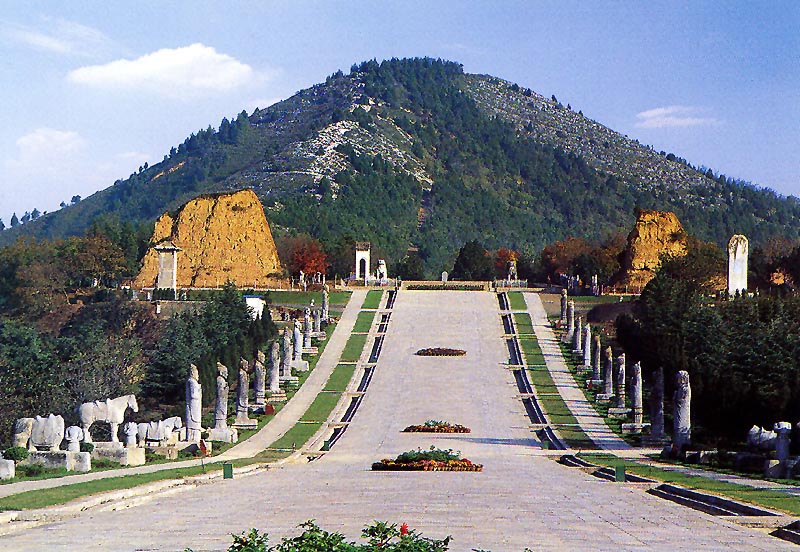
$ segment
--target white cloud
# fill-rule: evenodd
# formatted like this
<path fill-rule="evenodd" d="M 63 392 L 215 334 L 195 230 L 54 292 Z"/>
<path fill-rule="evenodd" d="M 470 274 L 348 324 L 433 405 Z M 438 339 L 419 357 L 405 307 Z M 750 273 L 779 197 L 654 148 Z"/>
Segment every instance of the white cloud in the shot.
<path fill-rule="evenodd" d="M 198 43 L 173 49 L 162 49 L 132 60 L 120 59 L 106 64 L 81 67 L 69 73 L 68 78 L 71 82 L 98 89 L 132 89 L 174 97 L 190 95 L 227 92 L 248 84 L 257 79 L 256 72 L 249 66 L 228 55 L 219 53 L 214 48 Z"/>
<path fill-rule="evenodd" d="M 84 150 L 87 142 L 75 131 L 66 131 L 43 127 L 35 130 L 21 137 L 16 140 L 17 152 L 17 157 L 6 161 L 7 166 L 18 171 L 40 174 L 58 171 L 60 162 L 67 158 L 76 156 Z"/>
<path fill-rule="evenodd" d="M 716 118 L 696 116 L 701 114 L 701 110 L 695 107 L 676 105 L 672 106 L 658 107 L 638 113 L 636 116 L 637 120 L 635 126 L 639 128 L 652 128 L 650 129 L 715 125 L 719 123 Z"/>
<path fill-rule="evenodd" d="M 43 18 L 41 26 L 36 28 L 9 22 L 0 22 L 0 34 L 10 40 L 46 52 L 66 55 L 95 56 L 103 53 L 111 48 L 112 40 L 99 30 L 71 21 L 60 19 Z"/>

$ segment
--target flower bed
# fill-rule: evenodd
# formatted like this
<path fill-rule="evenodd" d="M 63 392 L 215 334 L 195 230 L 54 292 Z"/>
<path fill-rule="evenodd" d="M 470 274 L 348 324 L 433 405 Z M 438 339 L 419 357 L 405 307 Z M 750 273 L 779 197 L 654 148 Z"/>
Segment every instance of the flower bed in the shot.
<path fill-rule="evenodd" d="M 424 452 L 419 449 L 401 453 L 395 460 L 385 459 L 372 464 L 372 471 L 463 471 L 478 472 L 482 471 L 483 465 L 473 463 L 468 459 L 460 457 L 460 453 L 449 450 L 441 450 L 431 446 L 430 450 Z"/>
<path fill-rule="evenodd" d="M 437 348 L 427 348 L 419 350 L 414 354 L 420 356 L 462 356 L 466 354 L 466 351 L 458 349 L 435 347 Z"/>
<path fill-rule="evenodd" d="M 451 424 L 445 421 L 427 420 L 423 425 L 412 425 L 405 428 L 402 432 L 445 433 L 469 433 L 471 432 L 470 428 L 457 424 Z"/>

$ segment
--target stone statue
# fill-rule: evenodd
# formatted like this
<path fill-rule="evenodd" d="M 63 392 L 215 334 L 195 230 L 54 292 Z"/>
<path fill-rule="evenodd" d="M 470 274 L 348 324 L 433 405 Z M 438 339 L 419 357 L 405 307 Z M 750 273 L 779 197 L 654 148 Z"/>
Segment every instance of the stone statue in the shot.
<path fill-rule="evenodd" d="M 563 338 L 563 343 L 569 343 L 572 341 L 575 328 L 574 301 L 570 300 L 567 304 L 567 329 L 565 334 Z"/>
<path fill-rule="evenodd" d="M 663 439 L 665 431 L 664 422 L 664 376 L 663 367 L 658 367 L 654 372 L 654 380 L 650 398 L 651 424 L 651 429 L 650 434 L 652 439 Z"/>
<path fill-rule="evenodd" d="M 119 424 L 123 423 L 126 411 L 129 407 L 133 412 L 138 412 L 138 404 L 135 395 L 130 394 L 111 399 L 107 399 L 103 401 L 98 400 L 81 404 L 77 410 L 84 432 L 84 442 L 91 442 L 90 426 L 97 421 L 110 423 L 111 442 L 119 442 L 118 435 L 117 436 Z"/>
<path fill-rule="evenodd" d="M 616 369 L 614 371 L 614 384 L 615 406 L 617 408 L 625 408 L 626 392 L 626 376 L 625 355 L 623 352 L 617 359 Z"/>
<path fill-rule="evenodd" d="M 129 448 L 133 448 L 137 447 L 138 425 L 136 422 L 128 422 L 123 425 L 124 443 L 125 447 Z"/>
<path fill-rule="evenodd" d="M 290 331 L 288 327 L 283 330 L 283 337 L 282 354 L 280 374 L 283 377 L 287 377 L 291 376 L 291 365 L 290 365 L 292 358 L 293 350 Z"/>
<path fill-rule="evenodd" d="M 298 361 L 302 360 L 302 347 L 303 349 L 302 337 L 300 327 L 300 322 L 297 320 L 295 320 L 293 334 L 293 361 Z"/>
<path fill-rule="evenodd" d="M 784 466 L 790 455 L 790 438 L 792 427 L 790 422 L 778 422 L 774 424 L 774 429 L 777 434 L 776 445 L 776 459 Z"/>
<path fill-rule="evenodd" d="M 631 388 L 632 402 L 633 424 L 640 427 L 643 423 L 643 406 L 642 381 L 641 362 L 636 362 L 631 369 Z"/>
<path fill-rule="evenodd" d="M 246 360 L 241 359 L 240 368 L 238 376 L 237 399 L 237 405 L 236 418 L 234 424 L 235 427 L 251 427 L 258 424 L 249 418 L 249 377 L 247 371 L 248 364 Z"/>
<path fill-rule="evenodd" d="M 185 416 L 186 440 L 192 442 L 200 441 L 202 434 L 201 415 L 202 417 L 202 387 L 199 381 L 199 374 L 197 366 L 191 363 L 188 377 L 186 383 L 186 411 Z"/>
<path fill-rule="evenodd" d="M 582 317 L 576 317 L 575 326 L 573 333 L 572 345 L 574 354 L 579 354 L 582 350 L 582 335 L 583 331 L 582 326 Z"/>
<path fill-rule="evenodd" d="M 561 293 L 560 304 L 561 309 L 560 312 L 560 322 L 562 326 L 567 323 L 567 308 L 568 298 L 566 289 L 562 289 Z"/>
<path fill-rule="evenodd" d="M 280 387 L 280 356 L 279 345 L 277 342 L 273 342 L 270 348 L 270 354 L 268 366 L 269 384 L 269 394 L 270 392 L 269 402 L 278 402 L 286 400 L 286 394 Z"/>
<path fill-rule="evenodd" d="M 613 354 L 611 346 L 605 348 L 603 372 L 603 394 L 609 396 L 613 395 Z"/>
<path fill-rule="evenodd" d="M 80 442 L 83 438 L 83 431 L 81 427 L 77 426 L 71 426 L 66 429 L 65 434 L 65 439 L 68 441 L 67 450 L 73 452 L 80 452 Z"/>
<path fill-rule="evenodd" d="M 597 381 L 601 380 L 601 339 L 599 333 L 593 336 L 594 346 L 592 360 L 592 380 Z"/>
<path fill-rule="evenodd" d="M 673 447 L 675 451 L 680 452 L 687 445 L 691 442 L 691 388 L 689 374 L 685 371 L 679 371 L 676 377 L 676 387 L 673 398 L 674 412 L 674 422 Z"/>
<path fill-rule="evenodd" d="M 254 405 L 261 406 L 265 404 L 265 364 L 266 360 L 263 352 L 259 350 L 257 353 L 257 357 L 254 363 Z"/>
<path fill-rule="evenodd" d="M 163 420 L 147 422 L 137 424 L 138 438 L 140 446 L 154 445 L 159 446 L 177 441 L 179 436 L 174 434 L 178 433 L 184 424 L 179 416 L 174 416 Z"/>
<path fill-rule="evenodd" d="M 589 368 L 591 367 L 591 327 L 587 319 L 587 322 L 584 328 L 583 339 L 583 366 Z"/>
<path fill-rule="evenodd" d="M 321 318 L 322 318 L 320 310 L 316 310 L 312 313 L 313 325 L 313 330 L 316 334 L 321 332 Z"/>
<path fill-rule="evenodd" d="M 31 435 L 34 419 L 35 418 L 20 418 L 15 421 L 13 438 L 12 443 L 15 447 L 29 448 Z"/>
<path fill-rule="evenodd" d="M 755 425 L 748 431 L 746 442 L 750 448 L 768 451 L 775 448 L 778 434 L 776 432 L 767 430 Z"/>
<path fill-rule="evenodd" d="M 228 368 L 217 361 L 217 368 L 218 374 L 216 380 L 216 392 L 214 416 L 215 423 L 214 430 L 222 430 L 227 429 L 227 417 L 229 392 L 228 375 Z"/>
<path fill-rule="evenodd" d="M 65 423 L 63 417 L 59 415 L 49 414 L 47 418 L 36 416 L 34 419 L 31 430 L 30 442 L 32 446 L 37 449 L 42 448 L 52 451 L 58 451 L 64 438 L 65 428 Z"/>
<path fill-rule="evenodd" d="M 329 298 L 328 287 L 327 285 L 323 287 L 322 298 L 322 311 L 321 315 L 322 321 L 327 323 L 329 319 Z"/>

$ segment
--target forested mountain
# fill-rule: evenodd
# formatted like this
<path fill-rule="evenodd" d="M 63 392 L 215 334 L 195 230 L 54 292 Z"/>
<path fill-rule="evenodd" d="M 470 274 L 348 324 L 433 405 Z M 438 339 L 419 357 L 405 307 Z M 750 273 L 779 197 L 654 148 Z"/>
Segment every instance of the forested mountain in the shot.
<path fill-rule="evenodd" d="M 0 233 L 0 245 L 7 245 L 22 234 L 52 238 L 83 233 L 97 217 L 134 223 L 147 222 L 199 194 L 250 187 L 260 196 L 274 229 L 309 233 L 332 250 L 354 240 L 369 240 L 390 263 L 401 259 L 410 246 L 417 246 L 430 274 L 449 268 L 460 245 L 476 239 L 488 248 L 507 247 L 530 253 L 569 235 L 599 240 L 616 231 L 628 231 L 634 220 L 636 207 L 675 211 L 690 235 L 724 244 L 732 233 L 744 233 L 757 244 L 776 234 L 795 239 L 800 235 L 799 200 L 693 168 L 672 154 L 656 152 L 534 91 L 491 76 L 464 74 L 460 64 L 427 58 L 363 62 L 277 104 L 193 134 L 159 162 L 75 204 Z"/>

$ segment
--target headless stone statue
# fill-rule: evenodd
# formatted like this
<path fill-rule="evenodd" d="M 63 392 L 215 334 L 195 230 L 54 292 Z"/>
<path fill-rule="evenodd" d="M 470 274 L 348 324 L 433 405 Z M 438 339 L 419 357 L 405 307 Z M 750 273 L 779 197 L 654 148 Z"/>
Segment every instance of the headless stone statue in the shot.
<path fill-rule="evenodd" d="M 199 381 L 199 373 L 197 367 L 191 363 L 189 374 L 186 383 L 186 405 L 185 424 L 187 441 L 196 442 L 200 440 L 202 435 L 201 415 L 202 407 L 202 387 Z"/>
<path fill-rule="evenodd" d="M 687 445 L 691 442 L 691 388 L 689 374 L 685 371 L 679 371 L 676 377 L 676 387 L 673 398 L 674 412 L 674 422 L 673 445 L 675 452 L 680 452 Z"/>
<path fill-rule="evenodd" d="M 266 360 L 263 352 L 259 350 L 257 353 L 257 357 L 254 363 L 254 405 L 261 406 L 265 404 L 265 365 Z"/>

